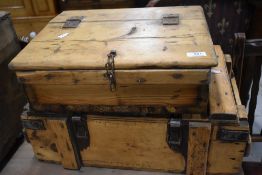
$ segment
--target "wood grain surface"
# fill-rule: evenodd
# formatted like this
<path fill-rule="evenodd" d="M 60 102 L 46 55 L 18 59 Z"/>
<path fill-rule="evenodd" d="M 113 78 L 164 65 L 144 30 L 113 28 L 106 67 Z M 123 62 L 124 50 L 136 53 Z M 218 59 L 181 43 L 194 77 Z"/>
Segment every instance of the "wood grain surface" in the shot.
<path fill-rule="evenodd" d="M 204 16 L 201 7 L 195 6 L 190 7 L 162 7 L 151 9 L 142 8 L 136 9 L 125 9 L 78 11 L 70 11 L 61 14 L 49 23 L 43 30 L 15 59 L 10 65 L 11 68 L 18 70 L 49 70 L 72 69 L 103 69 L 107 60 L 107 54 L 112 50 L 117 50 L 117 56 L 115 59 L 115 65 L 116 69 L 141 69 L 145 68 L 149 69 L 153 68 L 209 68 L 216 65 L 217 61 L 212 42 Z M 171 13 L 176 13 L 180 14 L 180 21 L 178 25 L 162 25 L 162 15 Z M 65 19 L 73 16 L 84 16 L 83 20 L 77 28 L 62 28 Z M 206 52 L 206 56 L 188 57 L 187 52 Z M 66 33 L 68 35 L 62 38 L 57 37 Z"/>
<path fill-rule="evenodd" d="M 117 78 L 117 84 L 121 85 L 128 84 L 135 84 L 139 85 L 148 84 L 165 84 L 169 85 L 174 84 L 191 84 L 193 85 L 208 84 L 209 72 L 211 72 L 207 69 L 198 69 L 196 70 L 186 69 L 170 70 L 162 69 L 154 69 L 150 70 L 116 70 L 115 74 Z M 30 84 L 75 84 L 96 85 L 100 84 L 104 84 L 108 85 L 108 80 L 104 77 L 105 71 L 101 70 L 75 70 L 73 71 L 33 71 L 17 72 L 18 76 L 23 83 Z"/>
<path fill-rule="evenodd" d="M 13 157 L 8 163 L 4 169 L 2 170 L 1 175 L 18 175 L 16 174 L 23 175 L 48 175 L 46 174 L 53 175 L 80 175 L 84 174 L 95 175 L 135 175 L 133 174 L 140 175 L 183 175 L 181 174 L 172 173 L 156 172 L 142 171 L 128 170 L 112 169 L 104 168 L 86 167 L 82 167 L 80 171 L 74 170 L 69 170 L 65 169 L 60 165 L 57 164 L 40 161 L 38 161 L 35 157 L 30 144 L 25 142 L 24 142 L 20 148 L 18 150 Z"/>
<path fill-rule="evenodd" d="M 187 163 L 186 174 L 189 175 L 206 175 L 207 164 L 207 160 L 209 152 L 209 145 L 211 133 L 211 123 L 197 122 L 189 122 L 188 146 L 187 159 Z"/>
<path fill-rule="evenodd" d="M 223 120 L 227 121 L 231 120 L 237 122 L 237 111 L 235 98 L 232 89 L 231 83 L 231 79 L 229 78 L 225 60 L 224 55 L 220 47 L 221 46 L 215 46 L 215 49 L 218 56 L 218 66 L 211 69 L 211 79 L 209 87 L 210 91 L 209 96 L 210 111 L 210 115 L 211 119 L 223 121 Z"/>
<path fill-rule="evenodd" d="M 217 138 L 217 132 L 220 127 L 230 130 L 241 131 L 249 131 L 249 128 L 247 123 L 246 125 L 240 126 L 214 126 L 212 130 L 212 134 L 209 151 L 207 172 L 210 174 L 236 174 L 240 172 L 241 171 L 241 167 L 242 161 L 246 150 L 247 142 L 249 141 L 243 142 L 225 142 L 218 139 Z"/>
<path fill-rule="evenodd" d="M 41 120 L 44 124 L 45 129 L 41 130 L 26 129 L 26 134 L 32 145 L 36 158 L 40 160 L 58 163 L 62 164 L 64 168 L 69 169 L 79 169 L 80 167 L 78 160 L 76 159 L 75 152 L 69 133 L 69 129 L 66 122 L 67 118 L 53 119 L 51 118 L 50 120 L 46 118 L 37 116 L 22 116 L 23 120 Z"/>
<path fill-rule="evenodd" d="M 148 118 L 134 118 L 120 117 L 98 116 L 90 116 L 89 114 L 87 123 L 88 125 L 90 137 L 90 146 L 87 148 L 81 151 L 81 156 L 85 166 L 112 167 L 152 170 L 175 172 L 182 172 L 185 168 L 185 159 L 181 152 L 171 150 L 166 141 L 167 127 L 168 119 L 162 118 L 158 119 Z"/>

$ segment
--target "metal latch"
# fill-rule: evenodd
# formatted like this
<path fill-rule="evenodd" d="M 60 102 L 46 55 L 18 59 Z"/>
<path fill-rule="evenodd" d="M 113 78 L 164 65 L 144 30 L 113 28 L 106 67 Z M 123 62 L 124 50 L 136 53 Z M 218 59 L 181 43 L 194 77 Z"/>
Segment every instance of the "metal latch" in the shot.
<path fill-rule="evenodd" d="M 85 116 L 72 116 L 72 125 L 74 134 L 76 138 L 79 149 L 82 150 L 88 147 L 90 143 L 88 127 L 87 126 L 87 120 Z"/>
<path fill-rule="evenodd" d="M 74 16 L 69 18 L 68 18 L 63 26 L 63 28 L 74 28 L 78 27 L 78 26 L 84 18 L 84 16 Z"/>
<path fill-rule="evenodd" d="M 106 64 L 105 65 L 106 72 L 104 76 L 109 80 L 109 87 L 112 92 L 115 91 L 116 91 L 116 86 L 115 71 L 114 58 L 115 58 L 117 54 L 115 50 L 111 50 L 111 52 L 107 55 L 108 59 Z"/>
<path fill-rule="evenodd" d="M 181 121 L 174 119 L 171 118 L 168 123 L 167 140 L 167 142 L 169 146 L 172 150 L 179 151 L 180 151 L 182 142 L 182 136 Z"/>
<path fill-rule="evenodd" d="M 41 120 L 22 120 L 22 124 L 24 128 L 28 129 L 37 130 L 45 130 L 44 122 Z"/>
<path fill-rule="evenodd" d="M 165 14 L 164 16 L 163 14 L 162 20 L 162 24 L 165 25 L 178 25 L 179 23 L 179 14 Z"/>
<path fill-rule="evenodd" d="M 224 141 L 231 142 L 247 142 L 249 138 L 249 131 L 237 130 L 229 130 L 221 128 L 221 130 L 220 128 L 217 134 L 217 139 Z"/>

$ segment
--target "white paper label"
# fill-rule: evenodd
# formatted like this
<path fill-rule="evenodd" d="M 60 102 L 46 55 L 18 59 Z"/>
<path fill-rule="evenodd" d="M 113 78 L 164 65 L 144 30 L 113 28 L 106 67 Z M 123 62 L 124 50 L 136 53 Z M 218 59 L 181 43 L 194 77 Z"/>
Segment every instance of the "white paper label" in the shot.
<path fill-rule="evenodd" d="M 202 57 L 207 56 L 206 52 L 187 52 L 187 57 Z"/>
<path fill-rule="evenodd" d="M 64 33 L 60 35 L 57 37 L 61 39 L 65 37 L 70 33 Z"/>
<path fill-rule="evenodd" d="M 210 70 L 212 71 L 211 72 L 215 74 L 220 74 L 221 72 L 221 70 L 219 69 L 214 68 Z"/>

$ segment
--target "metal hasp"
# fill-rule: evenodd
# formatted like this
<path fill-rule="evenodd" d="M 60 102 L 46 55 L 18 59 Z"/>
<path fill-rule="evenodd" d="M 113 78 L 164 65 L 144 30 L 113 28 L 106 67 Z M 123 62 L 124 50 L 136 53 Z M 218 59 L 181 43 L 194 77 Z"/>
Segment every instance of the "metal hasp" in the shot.
<path fill-rule="evenodd" d="M 87 126 L 87 120 L 85 116 L 72 116 L 72 122 L 73 132 L 76 138 L 77 144 L 79 149 L 82 150 L 88 147 L 90 143 L 88 127 Z"/>
<path fill-rule="evenodd" d="M 109 81 L 109 87 L 111 92 L 117 91 L 116 90 L 116 83 L 115 72 L 115 68 L 114 59 L 116 56 L 117 55 L 116 50 L 111 50 L 109 54 L 107 55 L 108 59 L 106 65 L 105 63 L 105 67 L 106 71 L 105 76 Z"/>
<path fill-rule="evenodd" d="M 45 128 L 44 124 L 42 120 L 22 120 L 22 124 L 24 128 L 28 129 L 37 130 L 45 130 Z"/>
<path fill-rule="evenodd" d="M 179 14 L 165 14 L 164 16 L 163 14 L 162 23 L 164 25 L 178 25 L 179 23 Z"/>
<path fill-rule="evenodd" d="M 217 134 L 217 139 L 224 141 L 231 142 L 244 142 L 248 141 L 249 137 L 249 133 L 248 131 L 234 130 L 219 129 L 218 133 Z"/>
<path fill-rule="evenodd" d="M 182 134 L 181 121 L 174 119 L 171 118 L 168 123 L 167 138 L 167 142 L 169 146 L 172 150 L 179 151 L 181 151 L 182 138 Z"/>
<path fill-rule="evenodd" d="M 70 17 L 70 18 L 66 20 L 65 25 L 64 23 L 63 28 L 74 28 L 78 27 L 78 26 L 84 18 L 84 16 L 72 16 L 74 17 Z"/>

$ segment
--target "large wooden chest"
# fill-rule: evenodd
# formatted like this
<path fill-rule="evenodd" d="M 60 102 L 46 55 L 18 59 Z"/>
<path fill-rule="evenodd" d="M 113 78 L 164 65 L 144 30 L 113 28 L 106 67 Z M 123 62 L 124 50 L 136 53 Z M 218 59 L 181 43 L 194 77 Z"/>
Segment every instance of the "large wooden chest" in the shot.
<path fill-rule="evenodd" d="M 38 159 L 60 163 L 66 168 L 77 169 L 83 166 L 111 167 L 154 170 L 192 174 L 231 174 L 238 173 L 249 136 L 245 113 L 237 97 L 238 93 L 233 92 L 230 78 L 227 71 L 223 53 L 219 47 L 214 49 L 201 7 L 193 6 L 191 7 L 170 7 L 162 8 L 103 10 L 75 11 L 66 11 L 54 18 L 36 38 L 11 62 L 10 67 L 16 71 L 19 78 L 24 86 L 30 102 L 31 111 L 22 118 L 28 139 L 31 143 Z"/>
<path fill-rule="evenodd" d="M 36 157 L 41 160 L 54 162 L 62 164 L 64 168 L 77 169 L 83 166 L 89 166 L 137 169 L 164 171 L 191 174 L 195 175 L 208 174 L 235 174 L 240 172 L 242 158 L 246 152 L 249 140 L 249 130 L 245 108 L 241 104 L 235 82 L 234 77 L 230 78 L 227 73 L 224 57 L 220 47 L 215 47 L 219 56 L 219 65 L 212 70 L 209 99 L 210 99 L 208 120 L 199 114 L 191 114 L 171 115 L 168 117 L 164 115 L 154 116 L 139 116 L 117 115 L 94 115 L 86 113 L 54 113 L 30 112 L 22 117 L 23 122 L 28 140 L 32 144 Z M 224 116 L 219 119 L 215 116 Z"/>
<path fill-rule="evenodd" d="M 171 110 L 201 113 L 206 112 L 207 106 L 209 76 L 211 67 L 217 65 L 217 60 L 204 15 L 201 7 L 194 6 L 192 7 L 179 7 L 128 9 L 100 10 L 74 11 L 66 11 L 54 18 L 41 32 L 11 63 L 10 67 L 17 71 L 17 75 L 24 85 L 33 109 L 40 111 L 60 111 L 64 110 L 79 111 L 88 111 L 94 106 L 125 106 L 130 105 L 139 107 L 144 106 L 167 107 Z"/>

